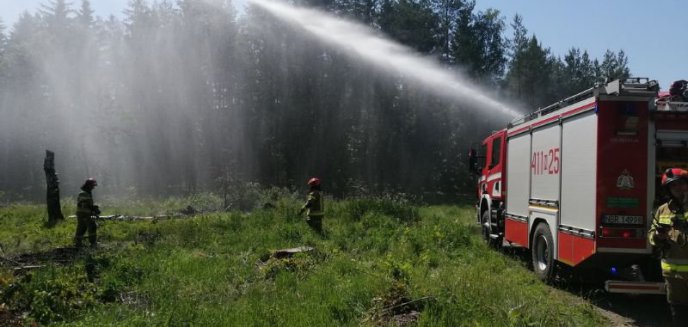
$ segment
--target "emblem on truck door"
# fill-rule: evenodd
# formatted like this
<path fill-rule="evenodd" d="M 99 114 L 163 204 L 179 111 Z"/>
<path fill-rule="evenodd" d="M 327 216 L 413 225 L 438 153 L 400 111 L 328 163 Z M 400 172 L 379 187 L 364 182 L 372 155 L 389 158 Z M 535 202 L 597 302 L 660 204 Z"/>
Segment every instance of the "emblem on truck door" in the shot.
<path fill-rule="evenodd" d="M 627 169 L 624 169 L 620 176 L 617 178 L 617 182 L 616 184 L 617 188 L 621 189 L 622 190 L 630 190 L 634 188 L 634 178 L 632 177 Z"/>

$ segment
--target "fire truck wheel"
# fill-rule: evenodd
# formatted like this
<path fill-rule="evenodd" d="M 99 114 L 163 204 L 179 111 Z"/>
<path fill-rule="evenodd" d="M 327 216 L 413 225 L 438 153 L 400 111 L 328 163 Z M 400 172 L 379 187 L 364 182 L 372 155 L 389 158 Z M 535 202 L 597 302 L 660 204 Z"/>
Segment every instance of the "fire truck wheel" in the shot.
<path fill-rule="evenodd" d="M 481 230 L 483 239 L 487 242 L 489 241 L 490 237 L 489 238 L 490 232 L 489 225 L 490 215 L 489 211 L 486 210 L 482 215 L 481 220 Z"/>
<path fill-rule="evenodd" d="M 532 257 L 533 269 L 538 278 L 547 282 L 551 281 L 553 277 L 554 266 L 553 253 L 554 248 L 553 239 L 549 227 L 546 223 L 539 223 L 537 226 L 533 235 L 533 239 L 531 248 L 532 252 Z"/>
<path fill-rule="evenodd" d="M 481 223 L 481 227 L 482 235 L 484 240 L 489 246 L 493 247 L 498 248 L 501 241 L 500 239 L 493 239 L 491 236 L 492 231 L 491 230 L 491 222 L 490 224 L 491 215 L 489 210 L 487 210 L 482 214 Z"/>

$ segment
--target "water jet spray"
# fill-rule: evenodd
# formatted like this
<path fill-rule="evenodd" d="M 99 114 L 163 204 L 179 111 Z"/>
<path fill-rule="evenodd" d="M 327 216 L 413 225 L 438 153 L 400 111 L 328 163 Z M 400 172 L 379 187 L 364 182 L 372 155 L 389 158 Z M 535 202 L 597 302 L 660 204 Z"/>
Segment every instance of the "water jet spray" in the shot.
<path fill-rule="evenodd" d="M 363 58 L 376 66 L 401 73 L 427 86 L 434 92 L 442 96 L 461 103 L 469 103 L 477 107 L 486 108 L 492 112 L 507 115 L 510 120 L 523 115 L 502 103 L 489 97 L 469 80 L 460 76 L 455 72 L 451 72 L 437 63 L 420 55 L 408 47 L 376 35 L 375 31 L 367 26 L 342 19 L 314 9 L 291 6 L 281 2 L 270 0 L 248 0 L 253 4 L 262 8 L 274 16 L 285 21 L 298 25 L 321 40 Z"/>

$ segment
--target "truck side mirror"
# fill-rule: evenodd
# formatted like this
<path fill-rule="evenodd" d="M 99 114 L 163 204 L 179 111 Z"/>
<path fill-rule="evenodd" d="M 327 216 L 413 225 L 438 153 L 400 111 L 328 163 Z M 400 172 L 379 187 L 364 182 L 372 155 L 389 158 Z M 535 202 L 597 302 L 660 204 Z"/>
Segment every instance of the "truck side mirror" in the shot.
<path fill-rule="evenodd" d="M 478 158 L 477 157 L 476 150 L 472 147 L 469 151 L 468 155 L 469 159 L 468 167 L 469 171 L 473 173 L 477 173 L 478 171 L 477 162 Z"/>

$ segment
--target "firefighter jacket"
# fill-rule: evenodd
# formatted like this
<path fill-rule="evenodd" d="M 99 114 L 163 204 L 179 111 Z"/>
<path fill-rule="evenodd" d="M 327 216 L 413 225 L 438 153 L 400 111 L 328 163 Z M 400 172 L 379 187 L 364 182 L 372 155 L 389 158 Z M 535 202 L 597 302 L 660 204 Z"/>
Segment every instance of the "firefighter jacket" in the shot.
<path fill-rule="evenodd" d="M 688 216 L 681 207 L 672 200 L 657 209 L 648 237 L 651 245 L 658 247 L 661 251 L 661 266 L 664 277 L 672 277 L 678 274 L 683 275 L 688 274 Z M 658 234 L 661 229 L 666 230 L 667 236 L 667 240 L 655 240 L 654 236 Z"/>
<path fill-rule="evenodd" d="M 307 202 L 304 204 L 303 209 L 307 209 L 307 216 L 312 217 L 320 217 L 324 216 L 324 208 L 322 195 L 320 191 L 316 190 L 313 190 L 308 193 Z"/>
<path fill-rule="evenodd" d="M 90 217 L 94 214 L 99 214 L 97 206 L 94 205 L 93 197 L 91 192 L 82 190 L 82 192 L 78 194 L 77 201 L 77 206 L 76 215 L 79 217 Z"/>

